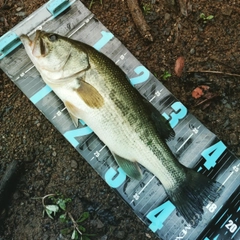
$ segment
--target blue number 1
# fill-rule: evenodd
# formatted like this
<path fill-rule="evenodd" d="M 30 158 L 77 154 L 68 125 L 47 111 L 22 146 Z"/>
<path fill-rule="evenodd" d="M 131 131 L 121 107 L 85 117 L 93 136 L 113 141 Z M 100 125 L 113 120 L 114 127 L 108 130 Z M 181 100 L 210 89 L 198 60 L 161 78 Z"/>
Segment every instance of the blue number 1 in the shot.
<path fill-rule="evenodd" d="M 106 45 L 114 36 L 111 32 L 101 31 L 102 37 L 97 43 L 95 43 L 93 47 L 97 50 L 99 51 L 102 47 Z"/>

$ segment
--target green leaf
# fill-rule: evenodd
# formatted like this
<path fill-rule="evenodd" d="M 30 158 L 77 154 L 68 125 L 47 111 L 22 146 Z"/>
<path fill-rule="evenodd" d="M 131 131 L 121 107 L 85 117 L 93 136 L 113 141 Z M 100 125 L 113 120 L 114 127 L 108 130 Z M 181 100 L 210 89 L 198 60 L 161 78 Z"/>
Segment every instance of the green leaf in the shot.
<path fill-rule="evenodd" d="M 45 206 L 46 210 L 53 212 L 55 216 L 56 212 L 60 211 L 59 210 L 59 207 L 56 205 L 47 205 Z"/>
<path fill-rule="evenodd" d="M 78 226 L 78 228 L 81 232 L 85 232 L 86 230 L 83 226 L 79 225 L 81 226 Z"/>
<path fill-rule="evenodd" d="M 162 76 L 163 79 L 165 80 L 170 77 L 171 77 L 171 74 L 167 71 L 166 70 Z"/>
<path fill-rule="evenodd" d="M 92 234 L 84 233 L 83 236 L 96 236 L 96 234 Z"/>
<path fill-rule="evenodd" d="M 69 202 L 71 202 L 71 198 L 61 199 L 62 198 L 58 199 L 57 203 L 61 209 L 65 211 L 66 209 L 66 204 Z"/>
<path fill-rule="evenodd" d="M 210 15 L 205 19 L 210 20 L 214 18 L 214 16 L 212 15 Z"/>
<path fill-rule="evenodd" d="M 45 208 L 45 210 L 48 216 L 52 219 L 53 219 L 52 214 L 51 216 L 52 212 L 54 215 L 54 217 L 59 210 L 59 207 L 56 205 L 46 205 Z"/>
<path fill-rule="evenodd" d="M 60 231 L 62 235 L 67 235 L 70 231 L 70 229 L 68 228 L 63 228 L 65 229 L 61 229 Z"/>
<path fill-rule="evenodd" d="M 47 209 L 45 210 L 49 218 L 53 219 L 52 215 L 51 217 L 52 212 L 53 211 L 51 211 Z"/>
<path fill-rule="evenodd" d="M 78 238 L 78 234 L 76 230 L 74 228 L 74 232 L 73 230 L 71 238 L 73 240 L 77 240 Z"/>
<path fill-rule="evenodd" d="M 89 216 L 89 212 L 83 212 L 77 221 L 79 223 L 83 222 L 84 221 L 89 218 L 90 214 Z"/>
<path fill-rule="evenodd" d="M 90 240 L 90 238 L 89 238 L 85 235 L 83 235 L 81 239 L 84 240 Z"/>
<path fill-rule="evenodd" d="M 203 13 L 201 13 L 200 16 L 200 18 L 204 19 L 205 18 L 205 14 Z"/>
<path fill-rule="evenodd" d="M 61 215 L 60 216 L 59 218 L 62 223 L 65 222 L 66 222 L 66 213 Z"/>
<path fill-rule="evenodd" d="M 61 209 L 65 211 L 66 209 L 66 202 L 64 200 L 60 199 L 57 201 L 57 203 Z"/>

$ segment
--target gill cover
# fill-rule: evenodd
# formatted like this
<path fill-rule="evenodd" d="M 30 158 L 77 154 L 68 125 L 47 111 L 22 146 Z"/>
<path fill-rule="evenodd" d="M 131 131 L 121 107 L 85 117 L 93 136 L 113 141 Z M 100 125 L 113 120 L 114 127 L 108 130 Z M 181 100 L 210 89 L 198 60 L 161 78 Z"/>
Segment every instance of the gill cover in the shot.
<path fill-rule="evenodd" d="M 49 77 L 51 80 L 64 79 L 79 73 L 90 68 L 88 56 L 84 48 L 77 42 L 65 37 L 55 34 L 37 30 L 35 37 L 31 44 L 32 50 L 32 55 L 34 56 L 35 60 L 40 67 L 40 73 L 42 73 Z"/>

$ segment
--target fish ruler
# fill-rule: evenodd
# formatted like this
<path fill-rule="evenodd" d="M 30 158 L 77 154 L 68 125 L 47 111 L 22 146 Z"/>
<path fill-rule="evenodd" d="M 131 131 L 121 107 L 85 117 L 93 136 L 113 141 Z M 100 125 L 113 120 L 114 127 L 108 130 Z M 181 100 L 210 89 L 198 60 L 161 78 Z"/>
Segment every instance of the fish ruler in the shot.
<path fill-rule="evenodd" d="M 32 102 L 60 132 L 85 159 L 93 168 L 124 200 L 139 218 L 160 238 L 166 240 L 187 239 L 191 240 L 196 239 L 240 239 L 239 222 L 240 208 L 239 204 L 240 160 L 228 150 L 226 145 L 211 132 L 189 112 L 187 108 L 167 90 L 159 80 L 135 58 L 121 42 L 79 1 L 65 0 L 52 0 L 44 5 L 0 38 L 0 67 Z M 192 228 L 182 217 L 177 214 L 175 207 L 169 200 L 161 184 L 155 176 L 143 168 L 143 178 L 140 182 L 128 178 L 121 168 L 117 165 L 108 149 L 82 120 L 79 127 L 75 128 L 64 105 L 53 92 L 51 88 L 44 83 L 39 74 L 28 57 L 19 39 L 20 34 L 33 35 L 37 29 L 53 32 L 87 43 L 111 58 L 125 72 L 133 86 L 150 102 L 157 108 L 175 130 L 176 135 L 174 139 L 168 142 L 169 147 L 181 163 L 217 180 L 225 186 L 224 192 L 216 202 L 209 202 L 204 211 L 202 220 L 196 228 Z"/>

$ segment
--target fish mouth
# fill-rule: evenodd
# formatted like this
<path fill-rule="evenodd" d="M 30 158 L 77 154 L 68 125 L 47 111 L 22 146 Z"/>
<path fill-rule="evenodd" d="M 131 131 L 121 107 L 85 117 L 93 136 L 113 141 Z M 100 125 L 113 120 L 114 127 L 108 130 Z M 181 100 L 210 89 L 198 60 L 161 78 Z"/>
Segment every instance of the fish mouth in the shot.
<path fill-rule="evenodd" d="M 42 38 L 45 32 L 38 30 L 37 29 L 35 36 L 33 40 L 31 40 L 28 36 L 24 34 L 20 36 L 20 40 L 21 40 L 24 46 L 27 46 L 31 48 L 32 54 L 33 55 L 36 57 L 38 57 L 45 56 L 47 52 L 47 47 L 44 42 L 43 38 Z"/>
<path fill-rule="evenodd" d="M 32 52 L 35 57 L 41 56 L 45 56 L 46 54 L 46 46 L 44 42 L 42 37 L 44 34 L 44 32 L 39 30 L 37 30 L 36 33 L 34 40 L 32 42 Z"/>
<path fill-rule="evenodd" d="M 27 35 L 23 34 L 20 36 L 20 39 L 24 46 L 27 45 L 31 46 L 32 45 L 32 41 L 31 40 Z"/>

